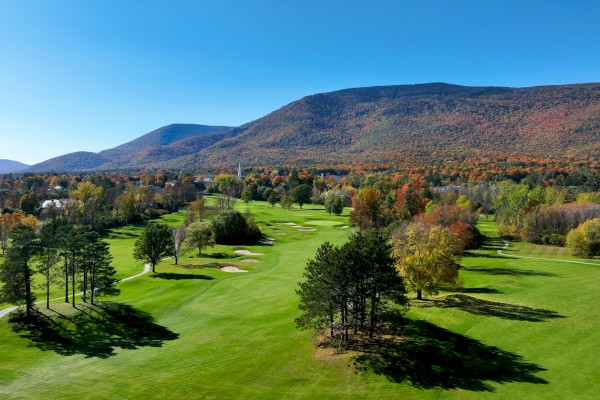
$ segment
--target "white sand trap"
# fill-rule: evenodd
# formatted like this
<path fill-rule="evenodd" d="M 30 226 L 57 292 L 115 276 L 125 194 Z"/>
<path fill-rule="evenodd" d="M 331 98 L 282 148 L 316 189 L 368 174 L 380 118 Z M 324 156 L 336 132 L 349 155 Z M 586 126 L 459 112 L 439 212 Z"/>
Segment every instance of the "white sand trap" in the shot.
<path fill-rule="evenodd" d="M 316 228 L 308 228 L 304 227 L 300 227 L 295 229 L 299 230 L 297 231 L 305 232 L 312 231 L 316 231 Z"/>
<path fill-rule="evenodd" d="M 264 253 L 254 253 L 247 250 L 235 250 L 234 253 L 240 255 L 257 256 L 264 255 Z"/>
<path fill-rule="evenodd" d="M 291 222 L 282 222 L 277 224 L 282 225 L 292 226 L 295 227 L 295 226 L 299 226 L 298 224 Z"/>
<path fill-rule="evenodd" d="M 248 271 L 240 269 L 236 267 L 232 266 L 224 266 L 219 269 L 225 272 L 235 273 L 244 272 L 248 272 Z"/>
<path fill-rule="evenodd" d="M 240 262 L 245 263 L 254 263 L 259 261 L 255 259 L 243 259 L 241 260 L 240 261 Z"/>
<path fill-rule="evenodd" d="M 260 243 L 266 245 L 273 245 L 273 244 L 275 241 L 275 239 L 271 238 L 266 238 L 261 240 L 260 239 Z"/>
<path fill-rule="evenodd" d="M 340 229 L 346 229 L 349 227 L 345 225 L 343 226 L 341 226 Z"/>

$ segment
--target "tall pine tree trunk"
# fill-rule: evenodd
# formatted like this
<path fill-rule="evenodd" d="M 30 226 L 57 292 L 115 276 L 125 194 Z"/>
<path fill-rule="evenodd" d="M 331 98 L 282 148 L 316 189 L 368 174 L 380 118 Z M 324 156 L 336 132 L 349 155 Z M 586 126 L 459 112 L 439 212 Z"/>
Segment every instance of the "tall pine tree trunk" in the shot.
<path fill-rule="evenodd" d="M 64 267 L 65 277 L 65 302 L 68 303 L 69 303 L 69 278 L 68 261 L 68 257 L 65 252 L 65 263 Z"/>
<path fill-rule="evenodd" d="M 26 316 L 28 319 L 31 315 L 31 312 L 30 312 L 33 307 L 32 295 L 31 290 L 31 272 L 27 263 L 26 262 L 24 266 L 25 278 L 26 301 Z"/>

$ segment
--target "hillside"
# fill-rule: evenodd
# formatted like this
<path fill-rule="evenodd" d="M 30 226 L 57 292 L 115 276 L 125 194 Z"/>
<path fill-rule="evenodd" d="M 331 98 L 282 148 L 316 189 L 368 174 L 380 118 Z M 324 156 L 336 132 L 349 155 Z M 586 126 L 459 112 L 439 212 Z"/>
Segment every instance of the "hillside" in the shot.
<path fill-rule="evenodd" d="M 207 165 L 233 165 L 239 160 L 248 165 L 351 165 L 364 164 L 388 166 L 433 164 L 466 158 L 503 157 L 509 155 L 548 158 L 588 157 L 600 150 L 600 84 L 590 84 L 521 88 L 483 87 L 467 87 L 436 83 L 432 84 L 361 88 L 308 96 L 249 124 L 242 126 L 241 133 L 234 138 L 220 142 L 203 151 L 202 156 Z"/>
<path fill-rule="evenodd" d="M 108 158 L 97 153 L 80 151 L 82 152 L 75 152 L 53 158 L 34 165 L 27 169 L 26 172 L 61 172 L 84 171 L 93 169 L 110 160 Z"/>
<path fill-rule="evenodd" d="M 20 171 L 30 166 L 17 161 L 16 161 L 5 159 L 0 159 L 0 174 L 2 174 L 16 172 Z"/>
<path fill-rule="evenodd" d="M 49 171 L 62 172 L 101 170 L 135 169 L 149 167 L 156 161 L 167 160 L 196 152 L 224 138 L 231 137 L 230 131 L 231 127 L 187 124 L 171 124 L 148 133 L 136 139 L 111 149 L 105 150 L 99 153 L 87 152 L 76 152 L 54 158 L 35 165 L 27 169 L 27 172 L 45 172 Z"/>
<path fill-rule="evenodd" d="M 109 150 L 105 150 L 99 153 L 112 159 L 136 153 L 142 150 L 154 147 L 170 145 L 188 138 L 203 136 L 208 136 L 221 133 L 231 129 L 231 127 L 221 126 L 211 126 L 192 124 L 170 124 L 148 133 L 138 138 Z"/>

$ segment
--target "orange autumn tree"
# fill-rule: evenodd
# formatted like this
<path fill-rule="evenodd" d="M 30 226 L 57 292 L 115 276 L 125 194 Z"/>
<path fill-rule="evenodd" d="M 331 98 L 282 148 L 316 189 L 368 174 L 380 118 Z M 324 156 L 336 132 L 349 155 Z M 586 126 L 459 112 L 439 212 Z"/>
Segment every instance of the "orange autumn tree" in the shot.
<path fill-rule="evenodd" d="M 31 215 L 27 215 L 23 212 L 15 212 L 13 213 L 3 213 L 0 217 L 0 246 L 2 249 L 2 253 L 4 256 L 8 243 L 8 239 L 10 235 L 15 227 L 21 224 L 26 225 L 30 227 L 35 230 L 37 227 L 38 221 L 35 217 Z"/>
<path fill-rule="evenodd" d="M 431 194 L 425 184 L 419 180 L 417 180 L 404 184 L 401 188 L 397 189 L 393 209 L 395 214 L 401 219 L 409 219 L 413 216 L 418 214 L 424 211 L 427 204 L 431 198 Z"/>
<path fill-rule="evenodd" d="M 350 222 L 359 226 L 361 230 L 377 227 L 381 226 L 382 212 L 383 209 L 382 204 L 384 196 L 379 190 L 372 188 L 363 188 L 352 196 L 352 204 L 353 210 L 350 214 Z"/>

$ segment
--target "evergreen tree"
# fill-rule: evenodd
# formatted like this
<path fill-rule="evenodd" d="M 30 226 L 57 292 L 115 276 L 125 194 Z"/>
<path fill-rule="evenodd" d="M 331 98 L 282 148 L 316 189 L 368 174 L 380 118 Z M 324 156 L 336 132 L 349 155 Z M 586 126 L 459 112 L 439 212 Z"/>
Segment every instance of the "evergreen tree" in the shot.
<path fill-rule="evenodd" d="M 391 254 L 391 247 L 380 233 L 375 231 L 353 236 L 340 248 L 327 242 L 319 247 L 314 260 L 309 260 L 304 275 L 305 281 L 300 283 L 297 292 L 300 298 L 299 309 L 304 313 L 295 321 L 301 329 L 312 329 L 320 331 L 328 327 L 332 338 L 337 330 L 346 342 L 349 338 L 349 329 L 353 328 L 353 333 L 368 332 L 371 337 L 376 332 L 383 313 L 382 302 L 389 301 L 399 306 L 401 314 L 407 310 L 408 302 L 402 278 L 396 272 L 394 258 Z"/>
<path fill-rule="evenodd" d="M 10 237 L 11 241 L 11 245 L 6 252 L 6 259 L 0 270 L 0 280 L 4 284 L 0 290 L 0 299 L 4 302 L 19 304 L 24 304 L 26 307 L 26 316 L 29 317 L 34 306 L 35 296 L 32 290 L 32 282 L 33 276 L 32 261 L 33 257 L 39 254 L 39 241 L 34 230 L 30 227 L 26 225 L 19 225 L 13 229 Z"/>
<path fill-rule="evenodd" d="M 58 273 L 61 272 L 55 269 L 59 261 L 59 255 L 58 251 L 59 243 L 58 239 L 59 233 L 60 222 L 54 220 L 47 223 L 42 226 L 39 233 L 40 243 L 39 265 L 38 270 L 42 275 L 44 279 L 42 286 L 46 294 L 46 307 L 50 309 L 50 291 L 51 287 L 58 279 Z"/>

